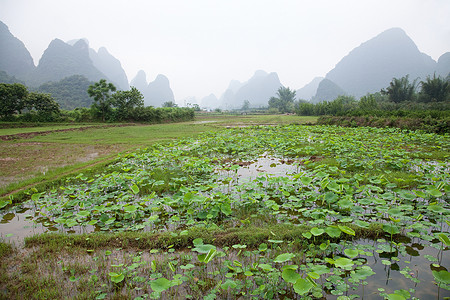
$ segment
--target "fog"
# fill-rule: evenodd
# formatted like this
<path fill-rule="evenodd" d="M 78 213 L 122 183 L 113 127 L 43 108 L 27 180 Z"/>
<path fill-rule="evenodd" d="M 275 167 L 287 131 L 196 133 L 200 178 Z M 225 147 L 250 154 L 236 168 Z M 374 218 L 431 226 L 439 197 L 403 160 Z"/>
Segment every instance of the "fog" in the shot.
<path fill-rule="evenodd" d="M 171 87 L 178 101 L 193 96 L 199 99 L 212 93 L 219 97 L 233 79 L 246 82 L 258 69 L 277 73 L 283 85 L 296 89 L 300 88 L 317 76 L 324 76 L 346 55 L 354 48 L 388 28 L 397 27 L 404 29 L 422 51 L 436 60 L 440 55 L 450 50 L 450 1 L 444 0 L 352 1 L 289 1 L 185 0 L 167 1 L 53 0 L 0 0 L 0 20 L 7 24 L 11 32 L 25 44 L 37 64 L 44 51 L 53 39 L 58 38 L 67 41 L 78 38 L 87 38 L 92 48 L 106 47 L 121 62 L 130 82 L 142 68 L 150 81 L 162 73 L 169 78 Z"/>

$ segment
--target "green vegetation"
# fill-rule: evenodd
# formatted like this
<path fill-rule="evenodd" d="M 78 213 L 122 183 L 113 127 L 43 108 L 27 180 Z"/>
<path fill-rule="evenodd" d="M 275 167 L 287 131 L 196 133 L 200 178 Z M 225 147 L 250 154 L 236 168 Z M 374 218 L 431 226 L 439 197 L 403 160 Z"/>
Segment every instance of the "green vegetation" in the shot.
<path fill-rule="evenodd" d="M 421 81 L 421 91 L 419 95 L 419 100 L 423 102 L 439 102 L 448 101 L 450 97 L 450 80 L 448 79 L 446 80 L 440 77 L 437 77 L 434 73 L 433 78 L 427 75 L 426 81 Z"/>
<path fill-rule="evenodd" d="M 435 133 L 450 133 L 450 80 L 434 76 L 419 83 L 420 91 L 416 94 L 416 81 L 410 83 L 407 76 L 400 79 L 394 78 L 387 89 L 379 93 L 364 95 L 358 102 L 354 97 L 346 96 L 340 96 L 333 101 L 314 104 L 305 102 L 299 102 L 296 107 L 296 115 L 307 116 L 324 116 L 319 119 L 319 124 L 350 126 L 368 126 L 383 127 L 387 126 L 413 130 L 422 130 Z"/>
<path fill-rule="evenodd" d="M 255 126 L 206 132 L 195 138 L 178 139 L 121 155 L 115 162 L 92 172 L 83 172 L 53 189 L 34 189 L 30 199 L 21 205 L 24 216 L 44 230 L 60 230 L 58 234 L 44 234 L 26 238 L 24 254 L 12 253 L 5 258 L 0 279 L 1 290 L 7 291 L 6 298 L 195 298 L 275 298 L 318 299 L 330 296 L 345 299 L 375 294 L 388 299 L 406 299 L 441 294 L 450 290 L 448 256 L 450 220 L 448 158 L 450 143 L 448 136 L 384 128 L 347 128 L 331 126 L 291 126 Z M 422 256 L 427 262 L 418 264 L 416 256 Z M 51 136 L 37 136 L 38 139 L 55 138 Z M 67 138 L 76 132 L 62 133 Z M 230 122 L 223 116 L 219 122 Z"/>
<path fill-rule="evenodd" d="M 223 126 L 245 126 L 259 124 L 271 125 L 278 124 L 292 124 L 314 123 L 317 117 L 284 116 L 280 115 L 247 115 L 243 116 L 229 115 L 208 115 L 197 115 L 198 121 L 185 123 L 175 123 L 148 125 L 87 123 L 82 125 L 72 124 L 60 124 L 50 127 L 48 123 L 0 123 L 4 128 L 0 129 L 0 136 L 8 136 L 9 140 L 2 142 L 0 150 L 0 159 L 2 163 L 0 169 L 0 196 L 38 184 L 41 189 L 54 186 L 63 181 L 65 177 L 86 168 L 93 169 L 101 168 L 116 158 L 118 153 L 147 147 L 157 142 L 162 143 L 179 138 L 195 136 L 202 132 L 221 130 Z M 25 190 L 13 196 L 16 202 L 26 197 Z M 32 127 L 8 128 L 15 125 L 20 126 L 34 126 Z"/>
<path fill-rule="evenodd" d="M 409 81 L 409 76 L 407 75 L 399 79 L 395 78 L 390 82 L 390 86 L 385 89 L 387 90 L 381 89 L 381 93 L 388 96 L 389 100 L 395 103 L 398 103 L 404 101 L 411 101 L 415 95 L 416 85 L 417 80 L 414 80 L 411 84 Z"/>
<path fill-rule="evenodd" d="M 26 99 L 28 92 L 25 86 L 17 83 L 9 84 L 0 83 L 0 118 L 7 118 L 17 112 L 21 113 L 20 112 L 25 106 Z"/>
<path fill-rule="evenodd" d="M 75 109 L 71 111 L 60 111 L 58 103 L 54 101 L 50 94 L 46 94 L 34 92 L 29 92 L 25 86 L 17 83 L 11 84 L 0 83 L 0 120 L 14 122 L 65 122 L 128 122 L 157 123 L 178 122 L 194 120 L 194 108 L 179 108 L 175 106 L 171 107 L 156 108 L 143 106 L 143 96 L 137 89 L 133 87 L 128 91 L 117 91 L 114 85 L 103 79 L 89 86 L 87 92 L 95 101 L 90 108 L 83 107 Z M 66 80 L 71 80 L 79 81 L 81 78 L 69 78 Z M 50 83 L 50 91 L 54 88 Z M 25 109 L 25 113 L 21 112 Z"/>
<path fill-rule="evenodd" d="M 25 85 L 25 83 L 21 80 L 17 79 L 15 76 L 11 76 L 9 75 L 4 71 L 0 70 L 0 83 L 4 83 L 11 84 L 17 83 Z"/>
<path fill-rule="evenodd" d="M 87 78 L 81 75 L 72 75 L 74 76 L 67 77 L 57 82 L 48 82 L 41 85 L 38 89 L 39 92 L 51 94 L 55 101 L 59 104 L 61 109 L 68 110 L 72 110 L 76 108 L 86 107 L 90 107 L 93 103 L 93 99 L 90 98 L 87 92 L 90 85 L 95 84 L 87 79 Z"/>
<path fill-rule="evenodd" d="M 269 109 L 275 109 L 279 111 L 281 113 L 289 113 L 294 111 L 294 104 L 296 92 L 285 87 L 280 87 L 277 92 L 277 97 L 271 97 L 268 103 L 269 105 Z"/>
<path fill-rule="evenodd" d="M 0 158 L 2 162 L 0 169 L 0 196 L 39 183 L 44 186 L 51 186 L 51 182 L 63 176 L 64 177 L 85 168 L 102 167 L 116 158 L 118 153 L 132 150 L 138 148 L 145 148 L 157 142 L 165 142 L 173 139 L 197 135 L 201 132 L 220 129 L 207 124 L 191 124 L 181 123 L 177 124 L 125 126 L 83 126 L 79 129 L 68 126 L 21 128 L 7 129 L 0 129 L 0 134 L 10 135 L 23 133 L 28 138 L 24 139 L 19 136 L 8 141 L 2 141 L 0 151 Z M 41 135 L 35 133 L 41 130 L 48 133 Z M 20 200 L 23 196 L 16 195 L 15 199 Z M 48 131 L 52 129 L 61 131 Z"/>
<path fill-rule="evenodd" d="M 87 91 L 90 97 L 94 98 L 94 103 L 92 107 L 95 116 L 100 117 L 103 122 L 105 121 L 108 116 L 111 112 L 111 104 L 112 92 L 116 91 L 116 87 L 111 83 L 107 83 L 105 79 L 101 79 L 101 80 L 93 85 L 90 85 Z"/>

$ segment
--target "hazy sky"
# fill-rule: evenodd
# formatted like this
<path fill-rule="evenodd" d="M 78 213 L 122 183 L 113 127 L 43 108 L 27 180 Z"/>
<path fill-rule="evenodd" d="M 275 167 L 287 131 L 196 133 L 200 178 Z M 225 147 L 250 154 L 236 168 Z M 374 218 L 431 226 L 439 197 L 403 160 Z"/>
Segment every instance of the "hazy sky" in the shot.
<path fill-rule="evenodd" d="M 37 64 L 48 44 L 56 37 L 65 41 L 77 38 L 87 38 L 92 48 L 106 47 L 110 53 L 120 60 L 130 82 L 141 68 L 147 73 L 147 80 L 153 81 L 159 73 L 168 76 L 177 101 L 192 95 L 201 98 L 212 93 L 219 97 L 225 90 L 232 79 L 247 81 L 258 68 L 270 72 L 277 72 L 283 85 L 297 90 L 317 76 L 323 76 L 354 48 L 385 30 L 394 27 L 401 27 L 414 40 L 420 50 L 436 60 L 444 53 L 450 51 L 450 0 L 444 0 L 312 0 L 308 1 L 294 0 L 132 0 L 0 0 L 0 18 L 15 36 L 24 42 Z"/>

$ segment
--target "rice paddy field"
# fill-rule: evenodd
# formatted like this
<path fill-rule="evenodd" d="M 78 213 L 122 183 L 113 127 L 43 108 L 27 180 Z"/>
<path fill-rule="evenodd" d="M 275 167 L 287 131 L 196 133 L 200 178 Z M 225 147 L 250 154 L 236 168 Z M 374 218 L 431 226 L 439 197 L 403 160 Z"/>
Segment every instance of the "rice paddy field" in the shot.
<path fill-rule="evenodd" d="M 0 297 L 6 299 L 22 298 L 49 299 L 371 299 L 444 299 L 450 298 L 449 203 L 450 187 L 449 136 L 394 129 L 366 128 L 346 128 L 331 126 L 303 125 L 289 116 L 283 122 L 267 121 L 257 126 L 248 120 L 235 126 L 230 120 L 200 120 L 203 129 L 193 134 L 180 134 L 180 138 L 154 142 L 126 151 L 99 168 L 78 172 L 47 188 L 31 187 L 22 202 L 15 203 L 13 197 L 1 199 L 0 221 L 1 243 Z M 37 139 L 53 139 L 50 134 Z"/>

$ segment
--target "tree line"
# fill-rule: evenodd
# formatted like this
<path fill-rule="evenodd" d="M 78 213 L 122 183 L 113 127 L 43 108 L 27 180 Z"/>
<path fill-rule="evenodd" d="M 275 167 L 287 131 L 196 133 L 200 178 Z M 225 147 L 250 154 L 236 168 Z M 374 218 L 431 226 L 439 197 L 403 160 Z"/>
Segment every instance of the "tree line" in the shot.
<path fill-rule="evenodd" d="M 317 116 L 327 115 L 338 116 L 348 115 L 357 116 L 367 115 L 378 116 L 394 116 L 403 117 L 407 116 L 418 117 L 429 116 L 435 118 L 440 118 L 449 116 L 450 108 L 450 77 L 445 78 L 433 76 L 428 76 L 425 81 L 417 83 L 417 79 L 410 82 L 408 75 L 401 78 L 393 78 L 388 87 L 379 92 L 366 95 L 357 100 L 352 96 L 340 96 L 332 101 L 325 101 L 314 104 L 304 101 L 299 101 L 295 107 L 295 110 L 298 115 Z"/>
<path fill-rule="evenodd" d="M 50 93 L 30 92 L 25 85 L 18 83 L 0 83 L 0 120 L 7 121 L 62 122 L 70 121 L 81 122 L 97 121 L 106 122 L 146 122 L 151 123 L 172 122 L 192 120 L 194 117 L 194 109 L 190 108 L 179 108 L 173 103 L 165 103 L 163 108 L 145 107 L 144 104 L 143 95 L 134 87 L 127 91 L 118 91 L 114 85 L 103 79 L 88 86 L 87 93 L 93 100 L 92 104 L 90 108 L 83 107 L 68 111 L 60 109 L 59 105 L 52 97 Z"/>
<path fill-rule="evenodd" d="M 61 112 L 58 105 L 49 94 L 34 92 L 29 92 L 27 88 L 23 84 L 17 83 L 8 84 L 4 83 L 0 83 L 0 119 L 7 121 L 15 121 L 15 115 L 21 115 L 21 121 L 56 121 L 60 115 Z"/>

